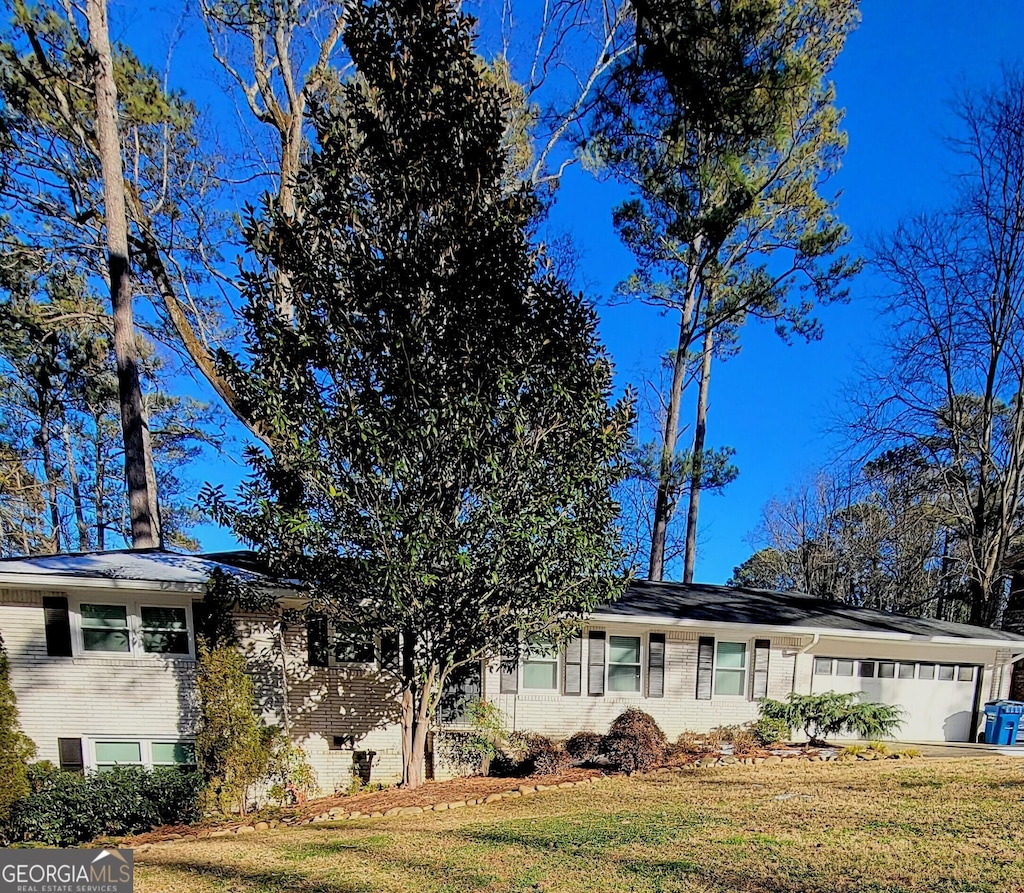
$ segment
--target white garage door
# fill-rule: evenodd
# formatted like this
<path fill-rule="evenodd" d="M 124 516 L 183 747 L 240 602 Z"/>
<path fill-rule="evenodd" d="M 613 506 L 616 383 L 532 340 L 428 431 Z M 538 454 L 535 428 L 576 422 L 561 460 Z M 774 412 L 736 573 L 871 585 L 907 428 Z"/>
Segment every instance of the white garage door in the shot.
<path fill-rule="evenodd" d="M 901 740 L 914 741 L 973 741 L 971 721 L 979 670 L 978 666 L 883 659 L 848 659 L 821 656 L 814 658 L 812 693 L 829 691 L 862 693 L 864 701 L 896 705 L 903 710 L 903 724 L 895 736 Z"/>

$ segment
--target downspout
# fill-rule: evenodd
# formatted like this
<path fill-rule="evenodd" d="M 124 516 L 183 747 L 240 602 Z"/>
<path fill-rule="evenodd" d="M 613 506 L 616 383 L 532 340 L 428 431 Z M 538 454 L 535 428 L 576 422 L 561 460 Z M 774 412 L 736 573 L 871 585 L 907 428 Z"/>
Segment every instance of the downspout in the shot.
<path fill-rule="evenodd" d="M 276 624 L 277 630 L 277 643 L 281 659 L 280 665 L 282 690 L 282 715 L 284 730 L 290 747 L 294 743 L 292 739 L 289 715 L 289 695 L 287 659 L 284 636 L 284 620 L 281 616 Z"/>
<path fill-rule="evenodd" d="M 811 640 L 807 645 L 795 652 L 794 657 L 794 665 L 791 689 L 792 693 L 796 693 L 798 661 L 799 656 L 806 653 L 820 642 L 820 633 L 814 633 Z"/>

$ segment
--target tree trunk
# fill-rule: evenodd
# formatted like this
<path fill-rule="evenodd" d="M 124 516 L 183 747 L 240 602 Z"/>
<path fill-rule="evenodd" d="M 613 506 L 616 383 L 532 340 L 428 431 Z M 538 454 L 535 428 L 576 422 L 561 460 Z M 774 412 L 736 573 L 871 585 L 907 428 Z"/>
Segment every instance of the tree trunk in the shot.
<path fill-rule="evenodd" d="M 96 108 L 96 135 L 103 179 L 104 209 L 120 409 L 125 451 L 125 468 L 129 502 L 132 542 L 134 548 L 155 548 L 161 545 L 156 493 L 153 487 L 152 458 L 142 400 L 133 317 L 124 180 L 118 131 L 118 110 L 105 0 L 87 0 L 86 9 L 93 66 Z"/>
<path fill-rule="evenodd" d="M 85 518 L 80 483 L 77 470 L 69 424 L 65 416 L 62 423 L 62 432 L 69 480 L 76 523 L 79 551 L 88 551 L 91 546 L 88 525 Z"/>
<path fill-rule="evenodd" d="M 696 552 L 696 540 L 699 508 L 702 486 L 703 462 L 706 434 L 706 422 L 714 336 L 712 328 L 708 326 L 704 339 L 695 428 L 691 461 L 691 470 L 687 519 L 683 582 L 689 584 L 693 582 Z"/>
<path fill-rule="evenodd" d="M 680 411 L 686 367 L 687 353 L 693 333 L 692 325 L 699 280 L 697 266 L 703 240 L 698 235 L 688 253 L 689 259 L 686 290 L 680 321 L 679 338 L 673 369 L 673 375 L 664 429 L 659 471 L 659 479 L 653 520 L 648 579 L 654 581 L 661 581 L 664 576 L 665 551 L 668 525 L 673 511 L 672 476 L 677 442 Z"/>
<path fill-rule="evenodd" d="M 105 443 L 102 432 L 102 416 L 99 410 L 93 412 L 95 427 L 94 455 L 95 471 L 95 481 L 93 498 L 97 549 L 101 551 L 105 550 L 106 516 L 105 512 L 106 478 L 106 462 Z"/>
<path fill-rule="evenodd" d="M 51 447 L 52 437 L 49 425 L 50 419 L 50 413 L 47 407 L 48 395 L 39 391 L 37 394 L 40 424 L 39 433 L 39 442 L 46 487 L 47 500 L 51 521 L 51 540 L 53 552 L 58 553 L 62 548 L 61 526 L 58 501 L 57 474 L 54 467 Z"/>

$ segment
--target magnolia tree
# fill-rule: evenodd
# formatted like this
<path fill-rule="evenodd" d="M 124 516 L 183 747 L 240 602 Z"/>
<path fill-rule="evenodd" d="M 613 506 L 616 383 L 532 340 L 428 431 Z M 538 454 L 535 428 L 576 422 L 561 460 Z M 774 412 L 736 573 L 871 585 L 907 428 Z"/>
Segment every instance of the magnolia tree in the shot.
<path fill-rule="evenodd" d="M 280 572 L 309 581 L 316 611 L 397 644 L 395 671 L 400 682 L 405 784 L 420 784 L 426 735 L 446 682 L 457 669 L 492 654 L 503 644 L 566 634 L 583 615 L 623 589 L 612 489 L 620 479 L 631 411 L 628 400 L 609 405 L 611 367 L 597 341 L 594 310 L 553 275 L 528 237 L 537 206 L 530 187 L 507 189 L 505 134 L 513 101 L 506 86 L 489 77 L 474 52 L 471 20 L 457 12 L 457 3 L 380 1 L 353 4 L 344 38 L 355 75 L 312 112 L 317 148 L 300 168 L 296 198 L 302 213 L 285 217 L 269 202 L 248 220 L 247 239 L 258 266 L 247 275 L 244 354 L 220 360 L 252 418 L 273 434 L 273 452 L 250 452 L 251 474 L 234 499 L 208 493 L 213 509 Z M 274 285 L 283 270 L 294 291 L 289 315 L 276 311 Z"/>

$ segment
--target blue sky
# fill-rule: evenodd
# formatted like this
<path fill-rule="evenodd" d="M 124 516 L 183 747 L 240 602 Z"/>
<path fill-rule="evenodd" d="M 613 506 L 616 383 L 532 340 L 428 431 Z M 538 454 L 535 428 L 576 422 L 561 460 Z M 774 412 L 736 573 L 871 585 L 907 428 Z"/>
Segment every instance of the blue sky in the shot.
<path fill-rule="evenodd" d="M 845 109 L 849 147 L 843 168 L 833 182 L 842 192 L 840 215 L 852 231 L 855 252 L 863 252 L 869 239 L 891 228 L 904 215 L 944 204 L 956 162 L 942 141 L 957 126 L 948 104 L 958 87 L 988 87 L 998 79 L 1001 65 L 1020 64 L 1023 7 L 1019 0 L 990 0 L 984 4 L 944 0 L 864 0 L 860 27 L 850 38 L 833 75 L 839 105 Z M 763 504 L 827 463 L 838 447 L 837 435 L 827 433 L 855 363 L 877 349 L 878 327 L 874 298 L 884 286 L 867 270 L 852 283 L 850 303 L 822 309 L 825 336 L 819 343 L 784 345 L 768 327 L 753 325 L 743 332 L 740 355 L 714 368 L 708 429 L 709 444 L 734 446 L 740 476 L 723 494 L 703 500 L 696 580 L 723 583 L 752 550 L 747 538 L 756 529 Z M 615 363 L 618 386 L 640 380 L 675 342 L 676 322 L 642 306 L 610 306 L 602 302 L 631 270 L 631 259 L 612 229 L 611 210 L 623 191 L 574 167 L 564 176 L 550 220 L 553 229 L 571 232 L 583 255 L 582 267 L 589 294 L 600 301 L 601 333 Z M 202 106 L 224 108 L 222 95 L 192 64 L 206 55 L 205 33 L 192 23 L 176 51 L 171 79 Z M 159 45 L 172 22 L 165 7 L 138 5 L 114 10 L 113 21 L 123 25 L 122 38 L 136 46 L 139 26 L 163 23 L 148 34 Z M 232 485 L 242 472 L 238 448 L 195 472 L 197 479 Z M 199 531 L 205 549 L 232 547 L 231 534 L 208 526 Z"/>

